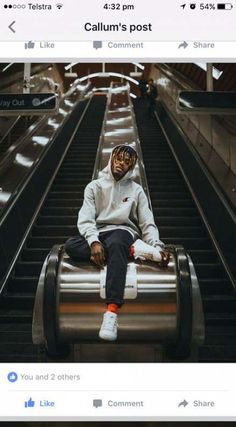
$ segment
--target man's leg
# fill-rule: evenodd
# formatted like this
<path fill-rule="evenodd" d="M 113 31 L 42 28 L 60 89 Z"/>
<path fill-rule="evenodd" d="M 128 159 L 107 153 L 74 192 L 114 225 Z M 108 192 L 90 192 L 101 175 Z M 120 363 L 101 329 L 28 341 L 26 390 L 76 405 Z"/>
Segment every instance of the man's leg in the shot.
<path fill-rule="evenodd" d="M 65 250 L 68 255 L 74 260 L 79 261 L 88 261 L 90 260 L 91 252 L 90 248 L 85 238 L 79 234 L 75 236 L 68 239 L 65 244 Z"/>
<path fill-rule="evenodd" d="M 134 241 L 132 235 L 126 230 L 120 229 L 103 234 L 107 236 L 102 237 L 102 232 L 100 238 L 103 242 L 106 251 L 107 257 L 107 265 L 106 288 L 106 304 L 116 304 L 119 308 L 123 303 L 123 297 L 126 278 L 128 257 L 129 257 L 129 249 Z"/>
<path fill-rule="evenodd" d="M 113 341 L 117 339 L 117 317 L 118 309 L 123 303 L 123 297 L 126 278 L 128 255 L 129 257 L 129 249 L 133 242 L 133 239 L 131 234 L 125 230 L 116 230 L 104 233 L 101 233 L 99 237 L 103 244 L 106 251 L 107 259 L 106 293 L 107 310 L 104 315 L 102 324 L 99 333 L 99 337 L 106 340 Z"/>

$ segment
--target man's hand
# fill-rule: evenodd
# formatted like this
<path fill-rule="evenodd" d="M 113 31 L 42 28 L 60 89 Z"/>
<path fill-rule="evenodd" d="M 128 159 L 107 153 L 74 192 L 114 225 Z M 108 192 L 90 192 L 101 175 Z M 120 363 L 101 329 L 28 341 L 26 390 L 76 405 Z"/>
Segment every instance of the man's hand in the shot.
<path fill-rule="evenodd" d="M 91 246 L 91 256 L 90 258 L 92 262 L 93 262 L 100 267 L 104 267 L 105 261 L 105 252 L 103 246 L 100 242 L 93 242 Z"/>
<path fill-rule="evenodd" d="M 169 251 L 165 250 L 163 250 L 160 252 L 162 259 L 160 263 L 160 266 L 166 268 L 168 266 L 170 259 L 170 255 Z"/>

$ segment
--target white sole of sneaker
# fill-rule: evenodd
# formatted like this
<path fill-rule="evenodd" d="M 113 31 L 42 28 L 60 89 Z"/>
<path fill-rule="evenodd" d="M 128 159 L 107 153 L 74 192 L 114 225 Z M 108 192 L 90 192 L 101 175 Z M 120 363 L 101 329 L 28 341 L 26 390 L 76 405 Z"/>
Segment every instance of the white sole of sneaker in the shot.
<path fill-rule="evenodd" d="M 100 334 L 99 332 L 99 337 L 104 340 L 110 341 L 114 341 L 117 339 L 117 335 L 116 337 L 109 337 L 111 336 L 104 334 Z"/>

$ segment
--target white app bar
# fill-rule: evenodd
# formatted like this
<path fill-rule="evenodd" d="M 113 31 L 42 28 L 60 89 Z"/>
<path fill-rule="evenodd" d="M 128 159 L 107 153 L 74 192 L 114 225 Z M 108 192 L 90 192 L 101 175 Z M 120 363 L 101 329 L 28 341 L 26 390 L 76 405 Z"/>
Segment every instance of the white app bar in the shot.
<path fill-rule="evenodd" d="M 1 62 L 40 61 L 42 62 L 47 60 L 54 61 L 73 61 L 73 60 L 98 62 L 105 61 L 114 61 L 121 60 L 129 62 L 136 59 L 149 62 L 158 61 L 172 62 L 174 60 L 183 61 L 196 61 L 198 60 L 215 61 L 213 60 L 235 62 L 236 57 L 232 58 L 232 52 L 236 52 L 236 41 L 229 42 L 199 41 L 192 41 L 184 40 L 168 42 L 149 41 L 105 41 L 97 40 L 93 41 L 77 42 L 35 41 L 30 40 L 23 42 L 0 42 Z"/>
<path fill-rule="evenodd" d="M 235 376 L 236 368 L 234 364 L 125 364 L 2 364 L 0 378 L 1 405 L 0 410 L 0 420 L 54 420 L 58 419 L 79 420 L 164 420 L 214 420 L 218 419 L 236 420 L 235 397 Z"/>

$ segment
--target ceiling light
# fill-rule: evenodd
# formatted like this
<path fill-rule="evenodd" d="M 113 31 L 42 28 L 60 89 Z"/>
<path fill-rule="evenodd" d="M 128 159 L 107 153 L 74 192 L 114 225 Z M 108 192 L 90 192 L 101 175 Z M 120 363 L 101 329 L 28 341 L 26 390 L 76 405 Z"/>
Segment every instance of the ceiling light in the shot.
<path fill-rule="evenodd" d="M 79 63 L 71 63 L 67 65 L 63 68 L 66 70 L 66 71 L 73 67 L 74 66 L 78 64 Z"/>
<path fill-rule="evenodd" d="M 214 78 L 217 80 L 220 78 L 223 73 L 224 72 L 219 70 L 213 66 L 212 69 L 212 73 Z M 196 65 L 200 68 L 205 71 L 207 71 L 207 63 L 193 63 Z"/>
<path fill-rule="evenodd" d="M 8 69 L 14 64 L 12 63 L 10 63 L 2 69 L 2 72 L 4 72 Z"/>

